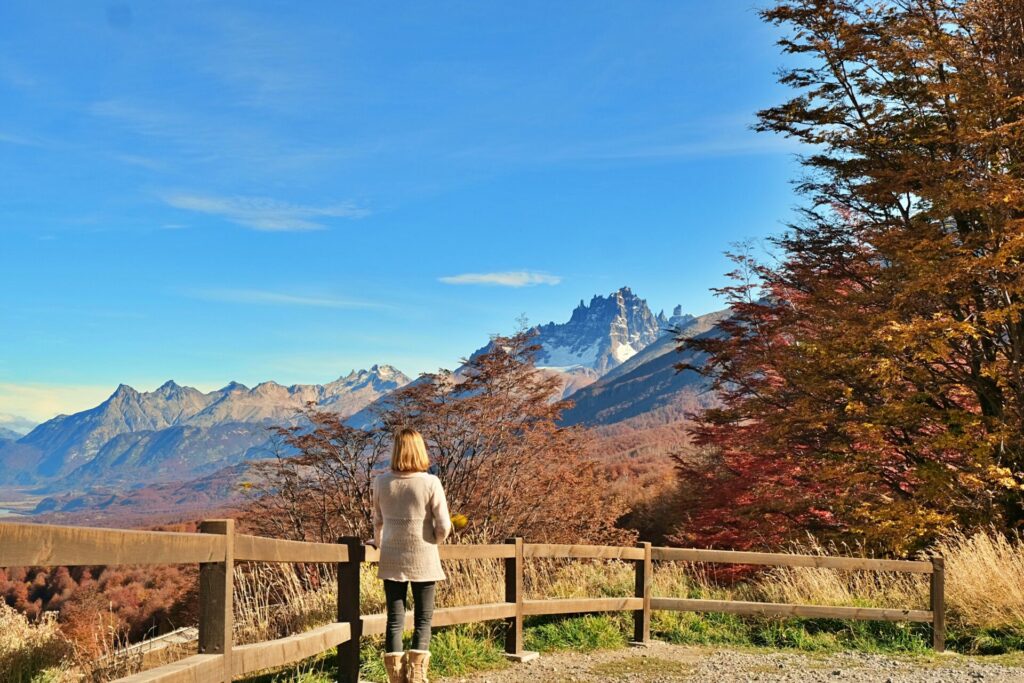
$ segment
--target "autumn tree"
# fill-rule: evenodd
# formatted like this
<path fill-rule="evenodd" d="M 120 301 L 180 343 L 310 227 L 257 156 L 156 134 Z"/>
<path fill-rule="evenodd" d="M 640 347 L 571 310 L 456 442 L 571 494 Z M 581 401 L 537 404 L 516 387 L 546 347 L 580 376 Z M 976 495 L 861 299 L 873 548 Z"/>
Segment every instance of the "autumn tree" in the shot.
<path fill-rule="evenodd" d="M 777 260 L 737 253 L 733 284 L 721 290 L 735 313 L 715 334 L 681 343 L 708 355 L 698 369 L 713 378 L 724 404 L 701 415 L 695 437 L 717 455 L 681 474 L 696 505 L 677 537 L 736 543 L 778 541 L 806 529 L 855 537 L 881 550 L 903 553 L 920 546 L 951 525 L 1021 527 L 1024 477 L 1024 11 L 1024 0 L 783 0 L 761 13 L 764 19 L 789 31 L 780 44 L 798 65 L 783 71 L 780 81 L 796 90 L 792 99 L 760 113 L 759 129 L 806 142 L 805 174 L 796 187 L 806 200 L 797 221 L 771 243 Z"/>
<path fill-rule="evenodd" d="M 418 380 L 390 394 L 376 406 L 373 425 L 365 429 L 347 426 L 338 416 L 309 409 L 309 424 L 279 431 L 283 446 L 299 453 L 295 457 L 282 456 L 258 465 L 264 483 L 257 487 L 253 515 L 264 531 L 293 538 L 333 540 L 341 529 L 369 538 L 371 531 L 370 487 L 373 476 L 387 465 L 393 432 L 408 425 L 422 432 L 431 455 L 432 469 L 443 482 L 451 511 L 468 515 L 469 526 L 461 535 L 466 540 L 497 541 L 517 534 L 539 541 L 616 540 L 630 536 L 613 525 L 625 511 L 623 502 L 608 491 L 605 471 L 586 454 L 588 433 L 580 427 L 561 427 L 558 423 L 568 403 L 559 399 L 559 379 L 536 369 L 532 360 L 538 348 L 527 331 L 494 338 L 486 350 L 465 361 L 460 370 L 423 374 Z"/>
<path fill-rule="evenodd" d="M 273 537 L 332 542 L 345 535 L 366 536 L 372 528 L 371 485 L 374 473 L 389 457 L 388 435 L 382 430 L 364 430 L 348 426 L 335 414 L 310 405 L 304 413 L 305 421 L 302 425 L 274 428 L 274 458 L 258 461 L 250 465 L 257 479 L 249 485 L 251 500 L 250 509 L 255 513 L 246 523 L 260 533 Z"/>

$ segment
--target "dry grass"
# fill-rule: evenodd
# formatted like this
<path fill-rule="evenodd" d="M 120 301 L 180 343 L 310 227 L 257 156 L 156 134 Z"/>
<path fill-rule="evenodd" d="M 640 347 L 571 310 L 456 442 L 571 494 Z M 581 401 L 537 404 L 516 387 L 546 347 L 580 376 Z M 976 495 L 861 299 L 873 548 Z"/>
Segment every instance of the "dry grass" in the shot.
<path fill-rule="evenodd" d="M 0 600 L 0 670 L 4 676 L 3 680 L 12 683 L 27 683 L 40 671 L 48 669 L 54 670 L 50 680 L 62 679 L 63 663 L 71 653 L 71 648 L 56 624 L 56 614 L 46 613 L 38 623 L 30 623 L 26 617 Z"/>
<path fill-rule="evenodd" d="M 769 601 L 808 604 L 927 608 L 928 580 L 927 575 L 845 571 L 809 568 L 776 568 L 760 573 L 747 582 L 731 585 L 716 584 L 708 567 L 697 563 L 655 563 L 654 594 L 658 596 Z M 1024 539 L 1008 539 L 993 532 L 972 535 L 950 534 L 934 548 L 946 558 L 946 600 L 949 623 L 962 631 L 999 630 L 1024 635 Z M 278 638 L 333 621 L 336 609 L 336 580 L 333 565 L 306 565 L 242 563 L 235 570 L 235 638 L 241 644 Z M 12 672 L 7 680 L 29 682 L 37 671 L 47 670 L 47 681 L 59 681 L 75 673 L 87 680 L 103 680 L 137 670 L 143 666 L 137 657 L 118 655 L 116 633 L 96 632 L 109 656 L 88 661 L 65 639 L 52 614 L 35 624 L 0 602 L 0 671 Z M 621 596 L 632 594 L 635 568 L 629 562 L 530 559 L 525 566 L 525 592 L 528 599 Z M 501 560 L 444 562 L 448 580 L 438 585 L 439 607 L 503 601 L 504 597 L 504 568 Z M 373 565 L 366 565 L 361 575 L 361 610 L 364 614 L 384 612 L 383 590 Z M 825 548 L 809 542 L 793 549 L 800 553 L 857 554 L 847 549 Z"/>
<path fill-rule="evenodd" d="M 946 569 L 946 600 L 952 617 L 963 627 L 1000 628 L 1013 628 L 1024 632 L 1024 540 L 1018 538 L 1011 541 L 995 533 L 981 533 L 971 536 L 952 534 L 938 544 L 937 551 L 945 557 Z"/>
<path fill-rule="evenodd" d="M 448 580 L 438 584 L 437 602 L 442 606 L 458 606 L 482 603 L 499 602 L 504 601 L 504 565 L 502 560 L 479 560 L 473 560 L 444 562 L 443 564 Z M 375 576 L 375 568 L 370 571 Z"/>
<path fill-rule="evenodd" d="M 946 572 L 945 593 L 948 622 L 962 629 L 1002 629 L 1024 633 L 1024 540 L 1007 538 L 994 532 L 972 534 L 950 533 L 933 548 L 945 558 Z M 927 575 L 880 572 L 860 572 L 807 568 L 776 568 L 758 578 L 756 586 L 763 599 L 780 602 L 833 605 L 928 608 L 929 580 Z M 802 553 L 822 554 L 836 551 L 810 543 L 795 549 Z"/>
<path fill-rule="evenodd" d="M 928 609 L 929 575 L 868 571 L 852 571 L 799 567 L 777 567 L 764 572 L 756 582 L 760 599 L 772 602 L 821 605 L 841 605 Z M 863 556 L 857 549 L 826 547 L 810 540 L 806 543 L 794 546 L 793 551 L 798 554 Z"/>
<path fill-rule="evenodd" d="M 332 622 L 335 618 L 337 610 L 336 576 L 331 565 L 305 565 L 250 563 L 240 563 L 235 567 L 234 584 L 234 642 L 245 644 L 275 639 Z"/>
<path fill-rule="evenodd" d="M 745 583 L 727 585 L 716 582 L 710 567 L 701 563 L 657 563 L 654 574 L 654 592 L 657 596 L 749 600 L 805 604 L 928 608 L 928 575 L 786 567 L 766 570 Z M 965 630 L 974 628 L 1024 630 L 1024 542 L 990 533 L 948 535 L 935 549 L 946 558 L 946 602 L 949 622 Z M 297 568 L 286 565 L 253 565 L 236 572 L 236 638 L 242 643 L 275 638 L 331 621 L 337 601 L 333 566 Z M 525 566 L 525 591 L 527 599 L 629 596 L 633 590 L 634 568 L 630 562 L 610 561 L 530 559 Z M 442 607 L 502 601 L 504 597 L 504 568 L 500 560 L 444 562 L 448 580 L 438 585 L 438 605 Z M 383 589 L 372 564 L 362 571 L 361 612 L 378 613 L 384 610 Z M 824 547 L 810 542 L 793 548 L 799 553 L 857 555 L 849 548 Z"/>

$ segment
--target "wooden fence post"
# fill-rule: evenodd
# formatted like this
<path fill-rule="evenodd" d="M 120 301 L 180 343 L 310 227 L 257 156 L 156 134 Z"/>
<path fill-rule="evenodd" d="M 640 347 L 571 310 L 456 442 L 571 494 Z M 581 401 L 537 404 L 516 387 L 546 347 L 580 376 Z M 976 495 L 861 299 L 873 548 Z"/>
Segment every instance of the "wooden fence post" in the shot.
<path fill-rule="evenodd" d="M 636 561 L 635 586 L 635 597 L 643 600 L 642 609 L 634 611 L 634 637 L 631 645 L 646 646 L 650 639 L 652 572 L 652 547 L 650 542 L 641 542 L 636 545 L 644 550 L 644 558 Z"/>
<path fill-rule="evenodd" d="M 505 559 L 505 602 L 515 604 L 515 615 L 506 619 L 506 626 L 505 647 L 506 657 L 514 661 L 522 662 L 531 660 L 537 657 L 538 653 L 525 651 L 523 641 L 523 628 L 524 612 L 523 608 L 524 540 L 520 537 L 506 539 L 506 543 L 514 546 L 514 553 L 513 557 Z"/>
<path fill-rule="evenodd" d="M 338 543 L 346 546 L 348 551 L 348 562 L 337 564 L 337 621 L 349 623 L 351 636 L 348 641 L 339 645 L 337 649 L 337 683 L 358 683 L 360 663 L 360 641 L 363 629 L 360 611 L 360 564 L 363 558 L 363 549 L 360 537 L 347 536 L 339 538 Z"/>
<path fill-rule="evenodd" d="M 932 571 L 930 585 L 930 608 L 932 612 L 933 640 L 933 649 L 937 652 L 943 652 L 945 648 L 944 577 L 944 557 L 940 556 L 931 557 L 932 565 Z"/>
<path fill-rule="evenodd" d="M 216 563 L 201 563 L 199 573 L 199 603 L 198 646 L 200 654 L 221 654 L 223 658 L 223 682 L 230 683 L 232 679 L 233 581 L 234 559 L 234 519 L 202 521 L 198 530 L 203 533 L 223 535 L 225 544 L 225 561 Z"/>

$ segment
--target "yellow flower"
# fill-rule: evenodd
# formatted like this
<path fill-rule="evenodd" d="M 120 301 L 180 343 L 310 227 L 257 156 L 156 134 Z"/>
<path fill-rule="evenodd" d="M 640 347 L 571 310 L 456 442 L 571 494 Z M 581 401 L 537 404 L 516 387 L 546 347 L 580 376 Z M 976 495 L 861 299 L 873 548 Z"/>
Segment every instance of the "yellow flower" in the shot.
<path fill-rule="evenodd" d="M 457 531 L 461 530 L 466 527 L 468 523 L 468 519 L 465 515 L 461 514 L 456 514 L 451 516 L 451 521 L 454 529 Z"/>

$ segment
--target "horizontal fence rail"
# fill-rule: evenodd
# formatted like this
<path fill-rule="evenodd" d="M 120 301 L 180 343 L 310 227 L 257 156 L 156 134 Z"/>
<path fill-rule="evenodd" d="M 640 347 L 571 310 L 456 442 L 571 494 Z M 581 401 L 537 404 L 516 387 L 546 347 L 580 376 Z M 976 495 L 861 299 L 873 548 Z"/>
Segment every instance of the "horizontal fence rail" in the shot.
<path fill-rule="evenodd" d="M 933 567 L 931 562 L 923 561 L 891 560 L 864 558 L 737 551 L 679 548 L 652 548 L 652 556 L 654 560 L 755 565 L 822 568 L 913 573 L 932 573 Z"/>
<path fill-rule="evenodd" d="M 922 561 L 658 547 L 643 542 L 634 547 L 529 543 L 517 537 L 502 544 L 440 545 L 442 561 L 501 560 L 505 569 L 505 602 L 441 608 L 434 610 L 433 625 L 438 627 L 492 620 L 506 621 L 506 653 L 511 659 L 523 661 L 537 655 L 523 649 L 523 623 L 526 616 L 623 611 L 634 612 L 634 642 L 641 644 L 650 640 L 650 615 L 653 610 L 726 613 L 757 616 L 922 622 L 931 623 L 934 649 L 944 650 L 944 561 L 941 556 Z M 234 533 L 234 520 L 212 520 L 202 523 L 199 533 L 162 532 L 8 523 L 0 523 L 0 567 L 31 566 L 198 564 L 200 591 L 199 654 L 120 679 L 117 683 L 229 683 L 233 678 L 294 663 L 337 647 L 339 683 L 358 683 L 359 637 L 384 634 L 386 614 L 360 615 L 360 564 L 380 561 L 380 550 L 348 536 L 333 544 L 275 539 Z M 658 597 L 651 595 L 653 562 L 718 563 L 860 571 L 930 574 L 930 609 L 873 608 Z M 239 561 L 336 564 L 338 582 L 338 612 L 334 623 L 276 640 L 244 645 L 233 645 L 233 566 Z M 524 564 L 529 559 L 615 560 L 635 563 L 636 582 L 633 596 L 559 599 L 525 599 L 523 588 Z M 412 627 L 413 613 L 406 616 L 406 630 Z"/>
<path fill-rule="evenodd" d="M 223 538 L 201 534 L 125 530 L 47 525 L 4 523 L 0 527 L 0 566 L 76 566 L 138 564 L 189 564 L 225 561 L 226 546 Z"/>
<path fill-rule="evenodd" d="M 293 563 L 340 563 L 349 561 L 347 546 L 286 540 L 244 535 L 235 535 L 234 557 L 236 561 L 280 562 Z"/>
<path fill-rule="evenodd" d="M 931 622 L 933 615 L 931 611 L 887 608 L 870 608 L 754 602 L 671 598 L 653 598 L 652 609 L 672 611 L 711 612 L 751 615 L 814 618 L 830 618 L 855 620 L 904 621 Z"/>
<path fill-rule="evenodd" d="M 644 550 L 639 548 L 607 546 L 569 545 L 541 544 L 524 544 L 524 558 L 551 558 L 640 560 L 644 559 Z"/>

